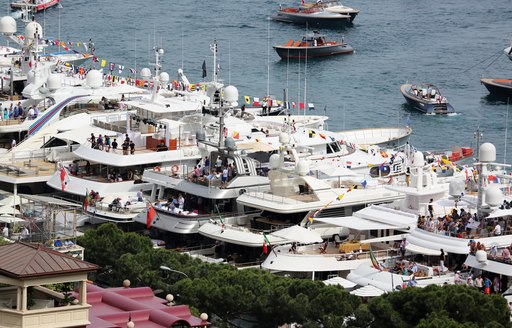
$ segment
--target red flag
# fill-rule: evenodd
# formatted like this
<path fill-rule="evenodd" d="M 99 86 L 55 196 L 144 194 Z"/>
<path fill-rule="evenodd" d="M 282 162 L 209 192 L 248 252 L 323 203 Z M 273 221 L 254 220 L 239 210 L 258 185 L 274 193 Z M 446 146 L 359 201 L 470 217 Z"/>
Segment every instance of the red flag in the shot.
<path fill-rule="evenodd" d="M 292 108 L 296 108 L 296 103 L 294 102 L 292 102 Z"/>
<path fill-rule="evenodd" d="M 304 109 L 304 103 L 300 102 L 302 103 L 299 103 L 299 107 L 300 109 Z"/>
<path fill-rule="evenodd" d="M 151 204 L 149 204 L 147 214 L 147 227 L 148 229 L 152 226 L 154 218 L 156 214 L 156 212 L 154 208 Z"/>
<path fill-rule="evenodd" d="M 62 165 L 60 168 L 60 174 L 61 186 L 63 192 L 67 183 L 67 174 L 64 167 Z"/>

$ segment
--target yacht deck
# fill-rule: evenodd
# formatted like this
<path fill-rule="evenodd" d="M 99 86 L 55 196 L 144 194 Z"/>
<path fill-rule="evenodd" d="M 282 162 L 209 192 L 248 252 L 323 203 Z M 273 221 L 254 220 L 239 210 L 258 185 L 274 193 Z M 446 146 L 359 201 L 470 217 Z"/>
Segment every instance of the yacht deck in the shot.
<path fill-rule="evenodd" d="M 11 183 L 43 182 L 49 179 L 56 171 L 56 163 L 47 162 L 41 159 L 30 159 L 28 160 L 0 163 L 0 181 Z"/>

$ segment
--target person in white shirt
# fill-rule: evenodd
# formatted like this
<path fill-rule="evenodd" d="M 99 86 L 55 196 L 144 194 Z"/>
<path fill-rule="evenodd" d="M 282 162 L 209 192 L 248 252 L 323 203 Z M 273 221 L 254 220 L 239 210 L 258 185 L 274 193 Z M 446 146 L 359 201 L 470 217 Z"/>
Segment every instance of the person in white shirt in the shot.
<path fill-rule="evenodd" d="M 500 236 L 501 234 L 501 226 L 497 223 L 496 222 L 493 232 L 495 236 Z"/>
<path fill-rule="evenodd" d="M 9 230 L 7 226 L 4 226 L 2 230 L 2 235 L 4 238 L 8 238 L 9 236 Z"/>
<path fill-rule="evenodd" d="M 28 119 L 33 119 L 34 117 L 34 111 L 33 107 L 30 107 L 29 111 L 28 112 Z"/>

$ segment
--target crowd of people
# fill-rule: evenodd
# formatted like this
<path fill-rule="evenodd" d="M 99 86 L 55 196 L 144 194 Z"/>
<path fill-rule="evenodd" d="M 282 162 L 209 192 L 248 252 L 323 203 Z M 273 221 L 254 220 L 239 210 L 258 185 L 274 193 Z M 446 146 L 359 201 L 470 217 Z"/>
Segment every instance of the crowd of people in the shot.
<path fill-rule="evenodd" d="M 117 153 L 119 145 L 117 141 L 117 138 L 113 138 L 113 141 L 111 141 L 111 137 L 106 135 L 99 134 L 97 138 L 93 132 L 88 140 L 91 144 L 91 148 L 109 152 L 112 150 L 113 153 Z M 121 146 L 122 151 L 123 155 L 134 154 L 135 152 L 135 145 L 134 141 L 130 138 L 128 134 L 125 134 L 125 139 Z"/>
<path fill-rule="evenodd" d="M 216 161 L 214 166 L 211 165 L 209 157 L 205 155 L 205 157 L 202 161 L 203 165 L 199 164 L 195 165 L 193 170 L 190 174 L 190 178 L 195 182 L 205 181 L 209 182 L 215 179 L 221 180 L 221 186 L 226 185 L 237 173 L 235 163 L 229 163 L 227 158 L 218 157 Z"/>
<path fill-rule="evenodd" d="M 27 119 L 31 120 L 37 118 L 40 113 L 38 106 L 30 106 L 27 108 L 22 106 L 21 101 L 16 104 L 11 103 L 9 107 L 4 108 L 0 116 L 0 120 L 8 121 L 9 120 Z"/>

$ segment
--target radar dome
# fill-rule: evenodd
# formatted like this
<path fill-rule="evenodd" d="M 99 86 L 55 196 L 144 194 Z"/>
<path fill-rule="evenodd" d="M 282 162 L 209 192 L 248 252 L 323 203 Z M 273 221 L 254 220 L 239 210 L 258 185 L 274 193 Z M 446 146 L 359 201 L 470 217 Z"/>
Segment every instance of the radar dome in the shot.
<path fill-rule="evenodd" d="M 25 28 L 25 38 L 31 40 L 32 40 L 37 36 L 38 40 L 39 39 L 43 38 L 43 30 L 40 24 L 34 21 L 32 21 L 27 24 Z"/>
<path fill-rule="evenodd" d="M 477 250 L 475 254 L 475 255 L 477 262 L 482 263 L 488 262 L 487 261 L 487 255 L 486 251 L 482 250 Z"/>
<path fill-rule="evenodd" d="M 270 169 L 277 169 L 280 165 L 280 158 L 278 154 L 272 154 L 269 159 L 269 163 Z"/>
<path fill-rule="evenodd" d="M 287 133 L 284 132 L 279 135 L 279 142 L 282 144 L 289 144 L 290 140 L 290 135 Z"/>
<path fill-rule="evenodd" d="M 413 163 L 411 164 L 415 167 L 423 167 L 424 165 L 424 156 L 422 152 L 416 151 L 414 154 L 413 159 Z"/>
<path fill-rule="evenodd" d="M 159 54 L 162 54 L 160 55 L 164 54 L 164 49 L 162 48 L 158 48 L 158 50 L 157 50 Z"/>
<path fill-rule="evenodd" d="M 142 68 L 140 72 L 140 74 L 143 79 L 147 79 L 151 77 L 151 70 L 148 68 Z"/>
<path fill-rule="evenodd" d="M 306 160 L 302 159 L 296 164 L 295 171 L 296 173 L 301 176 L 305 176 L 309 171 L 309 164 Z"/>
<path fill-rule="evenodd" d="M 90 71 L 89 71 L 86 77 L 86 84 L 91 88 L 95 89 L 101 87 L 103 83 L 103 77 L 101 72 L 97 70 L 92 70 Z"/>
<path fill-rule="evenodd" d="M 496 207 L 502 204 L 504 196 L 500 189 L 495 185 L 490 185 L 485 191 L 485 200 L 488 205 L 492 207 Z"/>
<path fill-rule="evenodd" d="M 50 74 L 47 81 L 47 86 L 50 91 L 53 91 L 61 87 L 61 78 L 62 78 L 60 74 Z"/>
<path fill-rule="evenodd" d="M 162 83 L 166 83 L 168 82 L 170 78 L 168 73 L 164 72 L 161 73 L 159 78 Z"/>
<path fill-rule="evenodd" d="M 490 143 L 485 143 L 480 146 L 479 151 L 479 161 L 482 162 L 494 162 L 496 159 L 496 149 L 494 145 Z"/>
<path fill-rule="evenodd" d="M 17 28 L 16 26 L 16 22 L 14 18 L 10 16 L 5 16 L 1 18 L 0 19 L 0 33 L 2 33 L 6 35 L 11 35 L 15 33 L 16 33 Z"/>
<path fill-rule="evenodd" d="M 225 144 L 226 148 L 230 149 L 234 149 L 236 148 L 235 144 L 235 140 L 233 138 L 229 137 L 228 136 L 225 140 Z"/>
<path fill-rule="evenodd" d="M 231 104 L 232 103 L 237 102 L 239 97 L 238 90 L 237 88 L 231 85 L 230 85 L 224 88 L 224 100 Z"/>
<path fill-rule="evenodd" d="M 462 180 L 454 180 L 450 182 L 449 187 L 449 195 L 455 197 L 461 196 L 465 189 L 465 182 Z"/>

